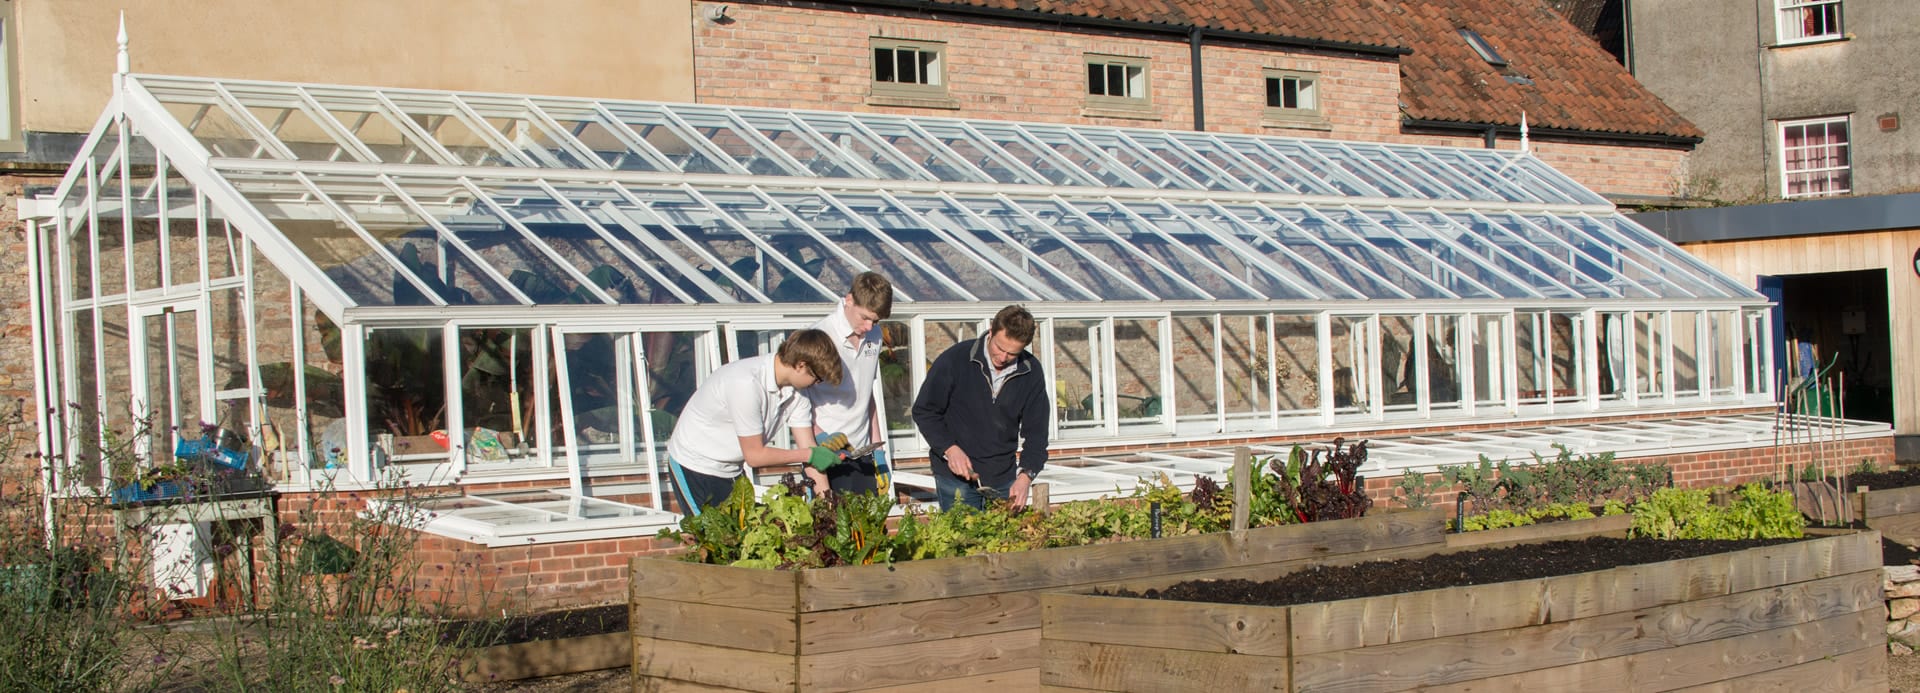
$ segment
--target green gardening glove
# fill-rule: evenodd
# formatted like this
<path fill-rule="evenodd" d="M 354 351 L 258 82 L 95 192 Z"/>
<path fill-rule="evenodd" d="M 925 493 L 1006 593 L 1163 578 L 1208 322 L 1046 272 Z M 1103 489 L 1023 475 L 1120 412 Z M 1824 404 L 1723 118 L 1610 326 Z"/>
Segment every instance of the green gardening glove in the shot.
<path fill-rule="evenodd" d="M 823 471 L 836 464 L 841 460 L 841 454 L 825 446 L 817 446 L 812 449 L 807 463 L 815 469 Z"/>

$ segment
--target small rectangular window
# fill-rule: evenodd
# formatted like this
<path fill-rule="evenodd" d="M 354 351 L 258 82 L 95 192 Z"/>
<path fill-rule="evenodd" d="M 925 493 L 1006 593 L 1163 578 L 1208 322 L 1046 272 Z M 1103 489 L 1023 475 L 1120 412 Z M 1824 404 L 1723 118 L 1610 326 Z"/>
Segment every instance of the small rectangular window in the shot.
<path fill-rule="evenodd" d="M 1149 61 L 1145 59 L 1115 56 L 1095 55 L 1089 54 L 1086 59 L 1088 106 L 1094 108 L 1142 110 L 1150 108 Z"/>
<path fill-rule="evenodd" d="M 1505 67 L 1510 63 L 1501 55 L 1487 39 L 1471 28 L 1461 28 L 1457 31 L 1467 42 L 1477 55 L 1490 65 L 1498 67 Z"/>
<path fill-rule="evenodd" d="M 1824 40 L 1844 37 L 1842 19 L 1842 0 L 1776 0 L 1778 9 L 1777 34 L 1780 43 L 1793 43 Z"/>
<path fill-rule="evenodd" d="M 1851 193 L 1851 163 L 1849 118 L 1844 116 L 1793 121 L 1781 121 L 1780 126 L 1780 142 L 1782 181 L 1782 195 L 1787 198 L 1837 195 Z"/>
<path fill-rule="evenodd" d="M 871 93 L 877 97 L 899 97 L 913 99 L 947 99 L 948 93 L 945 66 L 945 43 L 873 38 L 870 40 L 872 67 Z"/>
<path fill-rule="evenodd" d="M 1265 94 L 1264 118 L 1270 121 L 1284 121 L 1269 125 L 1294 126 L 1303 121 L 1317 123 L 1324 120 L 1320 107 L 1319 80 L 1318 73 L 1269 69 L 1264 72 Z"/>

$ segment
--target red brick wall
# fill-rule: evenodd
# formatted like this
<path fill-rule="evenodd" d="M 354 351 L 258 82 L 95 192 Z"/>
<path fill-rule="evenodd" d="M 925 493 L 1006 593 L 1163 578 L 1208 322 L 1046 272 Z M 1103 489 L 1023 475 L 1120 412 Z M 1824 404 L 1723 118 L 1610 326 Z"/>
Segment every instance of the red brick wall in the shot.
<path fill-rule="evenodd" d="M 697 19 L 694 28 L 696 98 L 704 103 L 1192 130 L 1190 45 L 1183 40 L 1072 29 L 1044 30 L 1021 24 L 933 19 L 915 15 L 721 2 L 734 20 L 724 25 Z M 1391 58 L 1211 42 L 1203 47 L 1207 129 L 1211 131 L 1475 147 L 1483 145 L 1479 136 L 1408 135 L 1400 132 L 1400 65 Z M 1687 150 L 1646 146 L 1583 144 L 1535 140 L 1533 149 L 1541 158 L 1587 186 L 1606 194 L 1661 196 L 1672 194 Z M 869 102 L 871 37 L 945 42 L 949 90 L 956 108 L 911 108 Z M 1105 117 L 1086 114 L 1083 57 L 1086 52 L 1150 58 L 1154 113 L 1147 119 Z M 1319 72 L 1319 99 L 1328 129 L 1263 126 L 1264 100 L 1263 68 Z"/>

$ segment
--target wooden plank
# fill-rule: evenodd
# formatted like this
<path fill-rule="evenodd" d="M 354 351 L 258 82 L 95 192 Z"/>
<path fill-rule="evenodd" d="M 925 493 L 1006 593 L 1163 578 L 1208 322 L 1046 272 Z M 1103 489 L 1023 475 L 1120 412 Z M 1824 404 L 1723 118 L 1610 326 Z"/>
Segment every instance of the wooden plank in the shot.
<path fill-rule="evenodd" d="M 633 639 L 636 680 L 649 678 L 668 679 L 721 687 L 758 691 L 793 691 L 795 683 L 794 657 L 638 636 Z"/>
<path fill-rule="evenodd" d="M 1632 515 L 1615 515 L 1577 520 L 1552 522 L 1525 526 L 1470 532 L 1445 534 L 1446 545 L 1451 548 L 1486 548 L 1564 539 L 1575 539 L 1596 536 L 1616 536 L 1623 537 L 1632 525 Z"/>
<path fill-rule="evenodd" d="M 634 635 L 787 655 L 798 655 L 796 614 L 647 598 L 635 597 L 628 628 Z"/>
<path fill-rule="evenodd" d="M 1889 659 L 1884 647 L 1866 647 L 1852 652 L 1700 686 L 1679 689 L 1676 693 L 1848 693 L 1870 691 L 1886 692 L 1889 688 Z"/>
<path fill-rule="evenodd" d="M 1866 534 L 1874 534 L 1871 564 L 1878 567 L 1880 551 L 1876 532 L 1842 535 L 1764 547 L 1728 554 L 1731 560 L 1728 577 L 1729 590 L 1737 592 L 1769 586 L 1815 579 L 1840 573 L 1857 571 L 1860 559 L 1865 558 L 1860 539 Z M 1837 569 L 1850 566 L 1851 570 Z"/>
<path fill-rule="evenodd" d="M 1037 667 L 1004 672 L 998 672 L 960 678 L 867 689 L 862 693 L 978 693 L 984 690 L 1027 691 L 1040 689 L 1040 671 Z"/>
<path fill-rule="evenodd" d="M 1846 576 L 1585 619 L 1487 631 L 1307 655 L 1296 655 L 1293 674 L 1298 688 L 1317 690 L 1382 691 L 1487 679 L 1777 630 L 1859 614 L 1881 614 L 1881 576 L 1876 572 L 1861 572 Z M 1313 649 L 1296 640 L 1296 652 Z"/>
<path fill-rule="evenodd" d="M 799 656 L 798 663 L 801 691 L 844 691 L 929 682 L 1040 667 L 1039 628 L 1016 631 L 842 652 Z"/>
<path fill-rule="evenodd" d="M 1907 513 L 1884 516 L 1867 520 L 1868 527 L 1880 532 L 1883 536 L 1908 546 L 1920 544 L 1920 513 Z"/>
<path fill-rule="evenodd" d="M 1226 533 L 1198 535 L 968 557 L 905 562 L 893 564 L 800 571 L 799 605 L 802 611 L 821 611 L 990 593 L 1055 588 L 1127 579 L 1136 576 L 1195 571 L 1236 565 Z"/>
<path fill-rule="evenodd" d="M 1043 639 L 1278 657 L 1289 655 L 1286 607 L 1263 607 L 1049 593 L 1042 597 L 1043 612 L 1041 633 Z"/>
<path fill-rule="evenodd" d="M 1111 691 L 1155 692 L 1226 691 L 1288 691 L 1286 658 L 1233 655 L 1079 642 L 1048 640 L 1042 646 L 1045 652 L 1041 669 L 1042 684 Z"/>
<path fill-rule="evenodd" d="M 1300 605 L 1289 608 L 1292 629 L 1291 646 L 1296 656 L 1351 650 L 1373 646 L 1446 637 L 1461 634 L 1542 624 L 1544 614 L 1539 612 L 1545 585 L 1540 579 L 1511 582 Z"/>
<path fill-rule="evenodd" d="M 691 682 L 666 679 L 648 678 L 636 678 L 634 688 L 637 693 L 707 693 L 736 692 L 740 689 L 708 685 Z"/>
<path fill-rule="evenodd" d="M 911 602 L 910 603 L 806 613 L 799 616 L 801 653 L 817 654 L 1035 628 L 1040 627 L 1040 592 L 1024 591 Z"/>
<path fill-rule="evenodd" d="M 539 677 L 617 668 L 629 665 L 632 654 L 631 637 L 626 631 L 596 635 L 550 640 L 540 640 L 483 648 L 471 654 L 476 666 L 463 677 L 470 682 L 510 681 Z"/>
<path fill-rule="evenodd" d="M 1870 647 L 1885 648 L 1885 614 L 1877 610 L 1865 610 L 1794 626 L 1633 655 L 1629 664 L 1629 677 L 1622 682 L 1624 688 L 1639 690 L 1667 690 L 1735 678 L 1754 672 L 1781 668 Z"/>
<path fill-rule="evenodd" d="M 630 596 L 774 611 L 793 611 L 797 589 L 797 572 L 765 570 L 693 563 L 663 558 L 636 558 L 631 561 Z"/>
<path fill-rule="evenodd" d="M 1440 509 L 1381 513 L 1353 519 L 1267 527 L 1248 530 L 1237 546 L 1239 557 L 1235 565 L 1262 564 L 1423 545 L 1444 543 L 1446 512 Z"/>
<path fill-rule="evenodd" d="M 1913 513 L 1920 513 L 1920 486 L 1887 489 L 1870 489 L 1866 497 L 1866 512 L 1868 520 L 1894 515 Z"/>

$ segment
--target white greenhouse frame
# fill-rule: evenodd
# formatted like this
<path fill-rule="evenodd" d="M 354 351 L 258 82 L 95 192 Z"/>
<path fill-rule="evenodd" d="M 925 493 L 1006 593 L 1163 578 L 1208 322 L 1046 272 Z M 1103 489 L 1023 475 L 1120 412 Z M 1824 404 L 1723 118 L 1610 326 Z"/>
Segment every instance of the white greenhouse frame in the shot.
<path fill-rule="evenodd" d="M 1032 349 L 1056 379 L 1055 463 L 1046 473 L 1056 499 L 1099 495 L 1142 475 L 1220 474 L 1224 440 L 1500 421 L 1513 432 L 1462 435 L 1432 449 L 1467 456 L 1545 450 L 1550 438 L 1616 450 L 1749 436 L 1756 420 L 1723 416 L 1674 425 L 1578 426 L 1579 417 L 1770 406 L 1774 392 L 1765 299 L 1657 237 L 1530 153 L 1209 133 L 122 74 L 115 95 L 56 191 L 21 205 L 30 227 L 41 406 L 60 417 L 48 451 L 82 450 L 135 418 L 242 429 L 281 490 L 369 484 L 390 471 L 456 495 L 418 503 L 431 531 L 492 545 L 640 534 L 676 520 L 654 480 L 676 398 L 723 361 L 764 350 L 826 312 L 858 271 L 887 273 L 898 289 L 887 348 L 897 369 L 877 388 L 893 423 L 896 460 L 926 452 L 901 414 L 937 349 L 977 332 L 1000 304 L 1024 303 L 1043 323 Z M 1382 442 L 1374 474 L 1453 460 Z M 1118 442 L 1192 449 L 1110 455 L 1074 451 Z M 61 479 L 67 490 L 98 489 L 105 462 Z M 466 485 L 531 481 L 550 488 L 461 493 Z M 426 429 L 466 432 L 436 449 L 420 436 Z M 507 379 L 512 407 L 476 384 Z M 131 338 L 165 328 L 165 344 Z M 909 469 L 900 482 L 931 485 Z"/>

